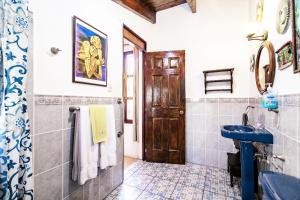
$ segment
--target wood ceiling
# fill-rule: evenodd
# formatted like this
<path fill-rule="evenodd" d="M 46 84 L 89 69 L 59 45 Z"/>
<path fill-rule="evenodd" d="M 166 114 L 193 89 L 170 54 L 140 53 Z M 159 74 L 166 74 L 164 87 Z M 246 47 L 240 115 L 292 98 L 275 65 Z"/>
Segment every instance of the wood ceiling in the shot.
<path fill-rule="evenodd" d="M 188 3 L 189 7 L 190 7 L 192 12 L 196 14 L 196 0 L 111 0 L 126 8 L 130 10 L 149 21 L 153 23 L 157 22 L 156 21 L 156 12 L 170 8 L 181 4 Z"/>

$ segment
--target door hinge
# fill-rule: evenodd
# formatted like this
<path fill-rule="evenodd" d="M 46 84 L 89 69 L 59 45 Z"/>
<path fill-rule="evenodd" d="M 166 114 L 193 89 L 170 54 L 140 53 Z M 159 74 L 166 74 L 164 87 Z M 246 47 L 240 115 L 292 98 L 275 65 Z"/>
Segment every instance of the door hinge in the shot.
<path fill-rule="evenodd" d="M 147 152 L 147 149 L 145 149 L 145 152 Z"/>

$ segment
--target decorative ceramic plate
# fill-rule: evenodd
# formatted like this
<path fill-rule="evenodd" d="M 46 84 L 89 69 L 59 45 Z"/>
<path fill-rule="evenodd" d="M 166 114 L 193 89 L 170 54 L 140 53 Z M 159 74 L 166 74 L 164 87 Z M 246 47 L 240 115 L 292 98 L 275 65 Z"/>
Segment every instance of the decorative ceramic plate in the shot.
<path fill-rule="evenodd" d="M 278 33 L 282 34 L 286 33 L 286 32 L 288 29 L 290 21 L 290 1 L 288 0 L 281 0 L 278 6 L 276 17 L 276 28 Z"/>
<path fill-rule="evenodd" d="M 258 22 L 262 22 L 264 10 L 264 0 L 259 0 L 258 5 L 257 3 L 256 16 L 256 21 Z"/>

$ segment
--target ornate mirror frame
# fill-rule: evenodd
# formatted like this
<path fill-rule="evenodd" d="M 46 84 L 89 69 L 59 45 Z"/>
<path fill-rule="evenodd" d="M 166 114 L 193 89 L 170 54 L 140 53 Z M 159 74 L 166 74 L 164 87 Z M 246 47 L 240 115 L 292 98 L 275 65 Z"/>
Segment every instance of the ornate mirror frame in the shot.
<path fill-rule="evenodd" d="M 266 48 L 267 48 L 269 56 L 269 64 L 264 66 L 264 69 L 267 69 L 265 76 L 266 76 L 265 81 L 266 79 L 266 86 L 269 82 L 270 83 L 272 87 L 274 82 L 276 69 L 275 53 L 274 48 L 271 42 L 269 41 L 264 41 L 260 46 L 257 54 L 256 61 L 255 72 L 256 84 L 259 92 L 262 94 L 266 91 L 266 87 L 264 89 L 262 86 L 259 79 L 259 71 L 261 54 L 263 49 Z"/>

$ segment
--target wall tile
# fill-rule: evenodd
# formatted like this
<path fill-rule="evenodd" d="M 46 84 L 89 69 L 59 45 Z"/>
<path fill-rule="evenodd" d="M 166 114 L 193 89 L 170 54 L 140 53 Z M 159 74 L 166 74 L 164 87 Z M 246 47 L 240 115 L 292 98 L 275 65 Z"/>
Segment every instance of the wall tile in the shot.
<path fill-rule="evenodd" d="M 117 153 L 118 165 L 103 171 L 100 178 L 100 176 L 90 181 L 83 186 L 79 186 L 70 179 L 71 168 L 73 136 L 72 123 L 72 119 L 68 110 L 71 105 L 108 104 L 114 104 L 116 119 L 116 127 L 117 131 L 123 131 L 123 105 L 116 104 L 117 98 L 76 97 L 54 96 L 35 95 L 32 108 L 35 108 L 35 134 L 34 138 L 35 142 L 34 147 L 35 174 L 37 174 L 34 188 L 38 196 L 34 199 L 40 199 L 45 200 L 49 199 L 53 200 L 57 199 L 61 200 L 63 198 L 69 200 L 82 200 L 83 198 L 89 200 L 98 200 L 104 197 L 122 182 L 123 176 L 123 151 L 124 149 L 123 136 L 117 140 Z M 48 175 L 56 165 L 60 169 L 59 173 Z M 55 186 L 48 185 L 55 181 L 60 180 L 59 184 L 53 183 Z M 51 176 L 52 180 L 48 181 L 46 175 Z M 44 180 L 45 183 L 39 184 Z M 40 184 L 40 188 L 36 185 Z M 46 172 L 46 170 L 51 170 Z"/>
<path fill-rule="evenodd" d="M 297 176 L 297 162 L 298 156 L 297 149 L 297 145 L 296 141 L 293 140 L 287 137 L 284 137 L 284 150 L 285 160 L 286 158 L 284 165 L 284 173 L 293 176 Z"/>
<path fill-rule="evenodd" d="M 207 165 L 206 156 L 206 150 L 204 148 L 196 147 L 194 149 L 192 163 L 204 165 Z"/>
<path fill-rule="evenodd" d="M 300 180 L 300 143 L 298 143 L 298 177 Z"/>
<path fill-rule="evenodd" d="M 218 155 L 219 151 L 215 149 L 206 149 L 208 148 L 205 149 L 206 153 L 206 161 L 207 165 L 215 167 L 218 167 Z"/>
<path fill-rule="evenodd" d="M 74 129 L 67 129 L 62 131 L 63 137 L 63 163 L 67 162 L 72 161 L 73 147 L 74 133 Z"/>
<path fill-rule="evenodd" d="M 210 116 L 218 116 L 219 112 L 219 107 L 218 100 L 215 101 L 217 102 L 206 102 L 205 107 L 205 115 Z M 208 100 L 211 101 L 212 101 L 212 99 Z"/>
<path fill-rule="evenodd" d="M 227 151 L 219 151 L 218 154 L 218 163 L 219 161 L 218 165 L 219 163 L 218 167 L 222 169 L 227 169 L 227 157 L 228 159 L 227 155 Z"/>
<path fill-rule="evenodd" d="M 72 178 L 72 165 L 71 163 L 67 163 L 63 165 L 63 197 L 65 197 L 72 193 L 81 187 L 78 183 L 73 181 Z"/>
<path fill-rule="evenodd" d="M 186 131 L 186 138 L 185 142 L 186 150 L 186 162 L 192 162 L 193 158 L 193 150 L 194 152 L 193 143 L 193 132 L 191 131 Z"/>
<path fill-rule="evenodd" d="M 291 137 L 296 140 L 297 140 L 297 121 L 298 123 L 297 116 L 297 109 L 294 108 L 296 107 L 288 106 L 284 106 L 284 107 L 280 109 L 280 130 L 282 134 L 287 135 Z"/>
<path fill-rule="evenodd" d="M 220 137 L 219 140 L 219 149 L 220 151 L 233 152 L 235 147 L 234 146 L 233 140 L 228 138 Z"/>
<path fill-rule="evenodd" d="M 36 105 L 35 108 L 35 134 L 43 133 L 53 131 L 61 130 L 62 128 L 62 105 Z"/>
<path fill-rule="evenodd" d="M 63 129 L 67 129 L 71 128 L 75 126 L 75 116 L 73 112 L 72 114 L 69 110 L 70 107 L 72 106 L 79 107 L 76 105 L 63 105 L 62 108 L 62 125 Z"/>
<path fill-rule="evenodd" d="M 220 103 L 219 106 L 219 115 L 221 116 L 228 115 L 232 116 L 233 114 L 233 105 L 235 104 L 231 103 Z"/>
<path fill-rule="evenodd" d="M 218 132 L 220 127 L 219 126 L 219 117 L 217 116 L 208 116 L 210 115 L 206 116 L 206 123 L 205 128 L 206 126 L 206 131 L 207 133 L 211 133 Z"/>
<path fill-rule="evenodd" d="M 81 187 L 65 198 L 63 199 L 66 200 L 83 200 L 83 188 L 81 185 Z"/>
<path fill-rule="evenodd" d="M 100 188 L 99 177 L 94 178 L 96 179 L 89 180 L 88 183 L 87 181 L 83 187 L 84 196 L 84 200 L 98 200 L 103 198 L 100 198 L 99 189 Z M 106 185 L 105 181 L 104 183 L 103 181 L 103 185 Z"/>
<path fill-rule="evenodd" d="M 61 166 L 42 174 L 35 176 L 34 182 L 35 186 L 34 188 L 35 192 L 35 199 L 38 200 L 61 200 L 62 198 L 62 168 Z"/>
<path fill-rule="evenodd" d="M 219 122 L 220 126 L 226 125 L 234 124 L 233 123 L 233 119 L 232 115 L 230 116 L 219 116 Z M 219 126 L 219 131 L 220 129 L 220 128 Z"/>
<path fill-rule="evenodd" d="M 103 171 L 103 169 L 100 173 L 100 182 L 103 183 L 107 183 L 105 184 L 101 184 L 100 187 L 100 194 L 101 199 L 107 196 L 112 190 L 112 177 L 111 168 L 108 169 Z"/>
<path fill-rule="evenodd" d="M 210 132 L 212 133 L 207 133 L 205 137 L 205 148 L 214 149 L 212 148 L 218 149 L 219 142 L 218 137 L 218 133 L 214 132 Z"/>
<path fill-rule="evenodd" d="M 37 135 L 34 137 L 35 141 L 34 151 L 35 173 L 36 174 L 43 172 L 61 164 L 62 164 L 62 135 L 61 131 L 55 131 L 57 132 L 53 132 L 40 135 Z"/>
<path fill-rule="evenodd" d="M 123 175 L 124 177 L 123 173 L 124 169 L 123 171 L 123 163 L 121 163 L 119 164 L 111 170 L 112 172 L 112 187 L 115 188 L 119 186 L 121 182 L 122 183 L 123 181 Z"/>
<path fill-rule="evenodd" d="M 188 139 L 192 141 L 192 144 L 195 149 L 196 146 L 200 148 L 205 148 L 206 138 L 206 133 L 204 132 L 198 131 L 196 131 L 191 134 L 193 134 L 191 138 Z"/>

